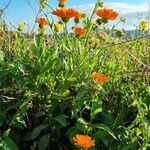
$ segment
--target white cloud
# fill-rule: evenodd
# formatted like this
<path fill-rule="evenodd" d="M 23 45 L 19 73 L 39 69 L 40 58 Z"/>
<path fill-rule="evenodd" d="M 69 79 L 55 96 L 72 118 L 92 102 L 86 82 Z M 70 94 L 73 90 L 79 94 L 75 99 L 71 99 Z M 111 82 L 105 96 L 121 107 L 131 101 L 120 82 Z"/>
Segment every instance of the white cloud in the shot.
<path fill-rule="evenodd" d="M 148 3 L 135 4 L 131 4 L 120 2 L 122 3 L 106 3 L 106 6 L 109 7 L 110 7 L 117 11 L 121 14 L 135 13 L 148 12 Z M 92 4 L 79 5 L 78 7 L 80 10 L 88 12 L 94 8 L 94 4 L 90 3 Z"/>
<path fill-rule="evenodd" d="M 135 29 L 136 26 L 141 18 L 147 18 L 148 16 L 149 7 L 148 3 L 144 2 L 140 4 L 132 4 L 121 2 L 115 3 L 117 2 L 112 2 L 110 3 L 105 3 L 107 8 L 112 8 L 120 14 L 120 17 L 122 17 L 126 19 L 127 21 L 128 22 L 124 24 L 120 24 L 118 27 L 126 29 Z M 94 8 L 94 6 L 95 4 L 90 3 L 92 4 L 90 4 L 80 5 L 75 8 L 77 8 L 82 11 L 86 12 L 87 14 L 91 14 L 91 13 Z M 113 23 L 115 23 L 114 21 Z"/>
<path fill-rule="evenodd" d="M 143 12 L 147 12 L 148 10 L 148 3 L 134 4 L 130 5 L 132 4 L 124 3 L 107 3 L 107 6 L 112 8 L 121 13 L 122 14 L 134 13 L 139 12 L 137 13 Z"/>

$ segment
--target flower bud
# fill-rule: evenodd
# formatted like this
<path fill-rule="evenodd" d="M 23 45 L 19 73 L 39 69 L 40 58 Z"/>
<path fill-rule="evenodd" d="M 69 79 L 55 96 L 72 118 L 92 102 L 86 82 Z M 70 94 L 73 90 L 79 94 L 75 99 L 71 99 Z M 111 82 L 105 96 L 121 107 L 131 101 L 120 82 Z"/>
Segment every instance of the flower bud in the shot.
<path fill-rule="evenodd" d="M 43 8 L 44 9 L 47 5 L 48 4 L 48 0 L 41 0 L 39 1 L 41 8 Z"/>

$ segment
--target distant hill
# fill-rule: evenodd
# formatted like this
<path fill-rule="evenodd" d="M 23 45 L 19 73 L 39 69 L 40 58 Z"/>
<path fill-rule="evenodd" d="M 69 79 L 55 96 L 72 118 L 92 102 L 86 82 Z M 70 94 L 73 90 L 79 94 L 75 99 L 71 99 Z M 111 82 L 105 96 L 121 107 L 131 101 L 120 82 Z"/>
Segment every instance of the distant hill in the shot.
<path fill-rule="evenodd" d="M 147 36 L 148 32 L 143 33 L 139 30 L 127 30 L 129 31 L 125 31 L 126 38 L 130 39 L 133 38 L 137 38 L 143 36 Z"/>

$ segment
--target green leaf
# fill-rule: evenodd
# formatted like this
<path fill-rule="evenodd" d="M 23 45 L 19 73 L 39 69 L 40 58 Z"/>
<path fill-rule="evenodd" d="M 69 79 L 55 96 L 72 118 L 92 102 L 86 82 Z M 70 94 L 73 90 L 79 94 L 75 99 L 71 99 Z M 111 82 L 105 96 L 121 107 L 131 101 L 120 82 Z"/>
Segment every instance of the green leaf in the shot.
<path fill-rule="evenodd" d="M 104 139 L 107 135 L 108 137 L 108 133 L 106 131 L 102 130 L 98 130 L 94 135 L 94 138 L 98 140 L 100 139 Z"/>
<path fill-rule="evenodd" d="M 5 121 L 5 118 L 4 114 L 0 114 L 0 126 L 2 126 L 3 125 Z"/>
<path fill-rule="evenodd" d="M 31 135 L 31 139 L 35 139 L 40 133 L 41 131 L 47 127 L 47 125 L 41 125 L 37 126 L 32 132 Z"/>
<path fill-rule="evenodd" d="M 66 116 L 61 114 L 57 116 L 58 117 L 53 118 L 63 126 L 67 126 L 68 122 L 67 124 Z"/>
<path fill-rule="evenodd" d="M 76 77 L 70 76 L 67 80 L 71 82 L 76 81 Z"/>
<path fill-rule="evenodd" d="M 98 108 L 94 110 L 92 114 L 92 118 L 94 118 L 98 113 L 102 112 L 102 108 Z"/>
<path fill-rule="evenodd" d="M 133 106 L 133 107 L 137 106 L 139 102 L 138 101 L 137 99 L 133 101 L 133 102 L 129 107 Z"/>
<path fill-rule="evenodd" d="M 4 150 L 19 150 L 18 146 L 16 144 L 12 139 L 7 137 L 4 141 L 4 145 L 3 143 L 4 147 Z"/>
<path fill-rule="evenodd" d="M 23 114 L 27 112 L 28 106 L 28 101 L 23 102 L 20 106 L 19 105 L 20 110 Z"/>
<path fill-rule="evenodd" d="M 98 113 L 102 112 L 102 103 L 103 102 L 99 101 L 99 99 L 97 99 L 93 101 L 92 111 L 92 115 L 91 116 L 93 120 L 94 118 Z"/>
<path fill-rule="evenodd" d="M 39 150 L 45 150 L 47 147 L 49 143 L 49 134 L 45 134 L 47 135 L 42 136 L 38 144 Z"/>
<path fill-rule="evenodd" d="M 26 124 L 24 120 L 24 117 L 20 114 L 19 113 L 15 115 L 13 119 L 12 125 L 18 128 L 23 128 L 21 127 L 26 126 Z"/>
<path fill-rule="evenodd" d="M 83 132 L 88 129 L 88 127 L 89 123 L 84 120 L 85 119 L 79 118 L 77 121 L 76 125 L 77 129 L 78 129 Z"/>
<path fill-rule="evenodd" d="M 80 130 L 74 127 L 72 127 L 68 129 L 67 134 L 69 137 L 70 141 L 72 141 L 73 136 L 80 133 Z"/>
<path fill-rule="evenodd" d="M 102 124 L 95 124 L 91 126 L 94 128 L 99 129 L 99 131 L 104 130 L 105 131 L 115 139 L 118 140 L 114 133 L 110 130 L 110 128 Z"/>

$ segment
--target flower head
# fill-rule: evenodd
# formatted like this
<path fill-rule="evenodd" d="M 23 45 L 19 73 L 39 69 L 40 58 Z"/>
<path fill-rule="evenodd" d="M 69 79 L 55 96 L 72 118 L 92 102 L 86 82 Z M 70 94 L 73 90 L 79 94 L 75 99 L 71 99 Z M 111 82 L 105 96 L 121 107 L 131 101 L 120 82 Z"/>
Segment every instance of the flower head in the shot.
<path fill-rule="evenodd" d="M 97 16 L 101 17 L 101 18 L 103 21 L 114 20 L 117 18 L 118 14 L 115 10 L 114 12 L 113 9 L 112 9 L 102 8 L 104 9 L 100 9 L 96 11 Z"/>
<path fill-rule="evenodd" d="M 21 31 L 25 28 L 26 22 L 22 22 L 24 23 L 20 23 L 18 26 L 18 31 Z"/>
<path fill-rule="evenodd" d="M 77 136 L 73 137 L 73 140 L 75 144 L 76 145 L 84 149 L 85 150 L 87 150 L 92 147 L 95 146 L 95 140 L 91 140 L 93 139 L 89 136 L 87 135 L 75 135 Z"/>
<path fill-rule="evenodd" d="M 64 7 L 67 1 L 68 0 L 58 0 L 59 2 L 58 6 L 60 7 Z"/>
<path fill-rule="evenodd" d="M 47 30 L 43 27 L 38 29 L 38 33 L 41 35 L 45 35 L 46 31 Z"/>
<path fill-rule="evenodd" d="M 85 16 L 85 14 L 77 11 L 74 17 L 75 22 L 78 23 L 79 23 L 80 19 L 84 18 Z"/>
<path fill-rule="evenodd" d="M 65 4 L 68 0 L 58 0 L 59 3 Z"/>
<path fill-rule="evenodd" d="M 63 27 L 63 25 L 59 23 L 55 23 L 57 24 L 54 24 L 54 26 L 57 32 L 61 31 Z"/>
<path fill-rule="evenodd" d="M 148 22 L 146 20 L 142 20 L 139 24 L 139 26 L 140 30 L 145 31 L 148 29 Z"/>
<path fill-rule="evenodd" d="M 75 16 L 77 12 L 75 9 L 71 8 L 66 8 L 62 7 L 60 8 L 59 8 L 52 12 L 52 14 L 53 14 L 59 17 L 65 22 L 69 21 L 69 19 L 75 17 Z"/>
<path fill-rule="evenodd" d="M 92 73 L 92 78 L 97 81 L 101 83 L 103 83 L 107 81 L 108 81 L 109 78 L 105 75 L 101 73 L 95 72 Z"/>
<path fill-rule="evenodd" d="M 35 21 L 41 26 L 44 26 L 48 25 L 48 21 L 44 18 L 39 18 Z"/>
<path fill-rule="evenodd" d="M 74 34 L 77 36 L 84 36 L 86 33 L 86 29 L 82 27 L 77 26 L 77 27 L 74 28 Z"/>
<path fill-rule="evenodd" d="M 66 3 L 68 1 L 66 0 L 57 0 L 61 3 Z"/>

